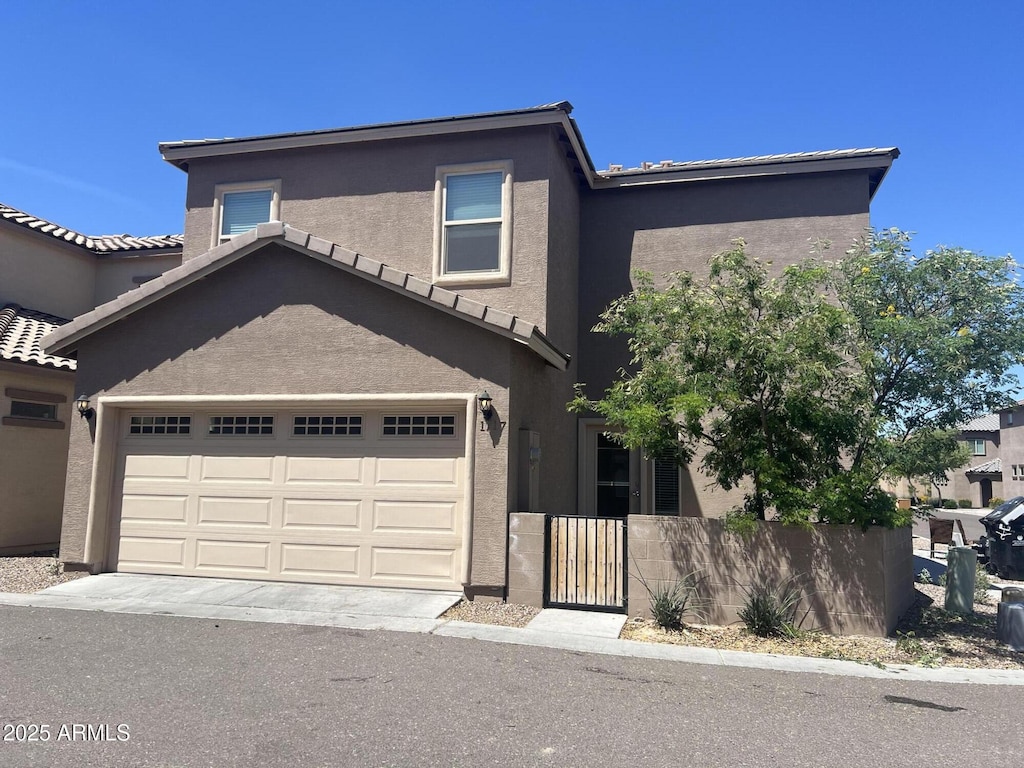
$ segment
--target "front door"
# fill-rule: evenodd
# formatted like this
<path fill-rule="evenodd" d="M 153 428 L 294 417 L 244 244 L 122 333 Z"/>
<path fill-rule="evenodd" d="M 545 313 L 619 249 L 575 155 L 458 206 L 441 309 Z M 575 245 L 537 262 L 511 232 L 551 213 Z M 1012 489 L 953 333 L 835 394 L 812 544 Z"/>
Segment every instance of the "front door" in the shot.
<path fill-rule="evenodd" d="M 604 434 L 605 426 L 599 422 L 584 423 L 580 425 L 582 431 L 580 472 L 579 515 L 595 517 L 625 517 L 630 514 L 637 514 L 640 510 L 640 459 L 638 453 L 620 446 Z"/>

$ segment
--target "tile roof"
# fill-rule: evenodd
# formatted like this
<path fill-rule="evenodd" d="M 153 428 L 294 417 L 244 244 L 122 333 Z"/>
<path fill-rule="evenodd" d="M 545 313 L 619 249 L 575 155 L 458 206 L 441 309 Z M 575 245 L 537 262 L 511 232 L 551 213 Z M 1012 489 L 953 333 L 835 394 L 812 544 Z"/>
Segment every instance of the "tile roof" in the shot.
<path fill-rule="evenodd" d="M 998 413 L 981 415 L 960 427 L 960 431 L 999 431 L 1000 425 Z"/>
<path fill-rule="evenodd" d="M 982 474 L 1001 473 L 1001 458 L 996 458 L 979 465 L 970 468 L 965 471 L 966 474 Z"/>
<path fill-rule="evenodd" d="M 166 249 L 180 249 L 183 244 L 183 234 L 138 237 L 126 234 L 114 235 L 85 235 L 32 215 L 4 204 L 0 203 L 0 220 L 6 220 L 30 230 L 49 235 L 55 239 L 67 242 L 98 254 L 118 252 Z"/>
<path fill-rule="evenodd" d="M 11 303 L 0 308 L 0 359 L 74 371 L 77 365 L 75 360 L 45 353 L 40 342 L 43 337 L 70 321 Z"/>
<path fill-rule="evenodd" d="M 45 347 L 50 353 L 72 350 L 79 340 L 98 330 L 271 243 L 283 245 L 380 286 L 526 345 L 550 364 L 562 370 L 566 369 L 569 358 L 552 344 L 534 323 L 451 291 L 283 223 L 276 221 L 262 224 L 177 267 L 56 329 L 46 340 Z"/>
<path fill-rule="evenodd" d="M 625 168 L 620 165 L 611 165 L 608 170 L 599 172 L 601 176 L 610 177 L 621 175 L 686 170 L 705 170 L 738 167 L 823 160 L 836 160 L 870 158 L 885 156 L 894 158 L 899 156 L 899 150 L 893 146 L 886 148 L 873 148 L 830 150 L 776 154 L 720 159 L 675 162 L 670 160 L 664 160 L 656 163 L 646 162 L 637 167 Z"/>

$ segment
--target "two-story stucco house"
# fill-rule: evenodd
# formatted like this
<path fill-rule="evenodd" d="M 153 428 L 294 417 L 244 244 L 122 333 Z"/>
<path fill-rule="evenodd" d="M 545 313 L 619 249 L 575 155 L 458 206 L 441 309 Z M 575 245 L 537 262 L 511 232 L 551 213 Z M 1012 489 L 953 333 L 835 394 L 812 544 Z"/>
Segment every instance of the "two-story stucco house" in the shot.
<path fill-rule="evenodd" d="M 741 236 L 757 256 L 780 264 L 805 257 L 815 239 L 829 239 L 842 250 L 866 231 L 872 197 L 898 152 L 894 149 L 831 151 L 704 162 L 668 162 L 596 171 L 567 102 L 523 110 L 251 138 L 161 143 L 162 157 L 188 174 L 183 264 L 59 328 L 46 340 L 47 353 L 78 356 L 78 385 L 95 412 L 72 423 L 61 549 L 61 559 L 90 569 L 459 590 L 468 596 L 537 601 L 545 578 L 522 564 L 543 557 L 544 536 L 531 517 L 546 513 L 620 518 L 659 515 L 720 517 L 734 499 L 711 491 L 698 471 L 648 464 L 604 438 L 601 422 L 565 411 L 576 381 L 599 393 L 628 361 L 624 347 L 589 333 L 602 308 L 629 289 L 631 271 L 703 270 L 710 255 Z"/>
<path fill-rule="evenodd" d="M 43 353 L 40 339 L 70 318 L 94 308 L 181 263 L 182 236 L 136 237 L 128 235 L 87 236 L 0 203 L 0 553 L 9 554 L 57 547 L 61 528 L 69 429 L 73 412 L 75 359 Z"/>

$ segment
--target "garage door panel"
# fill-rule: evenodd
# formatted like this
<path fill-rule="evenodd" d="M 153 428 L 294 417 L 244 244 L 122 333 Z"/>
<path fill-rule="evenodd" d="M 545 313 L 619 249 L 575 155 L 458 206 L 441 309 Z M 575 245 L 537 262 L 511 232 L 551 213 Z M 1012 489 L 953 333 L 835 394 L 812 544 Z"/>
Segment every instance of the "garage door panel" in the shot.
<path fill-rule="evenodd" d="M 287 499 L 283 499 L 283 519 L 282 528 L 286 531 L 291 530 L 316 529 L 321 530 L 356 531 L 360 529 L 361 502 L 357 500 L 301 499 Z"/>
<path fill-rule="evenodd" d="M 269 527 L 271 523 L 272 500 L 268 498 L 220 497 L 210 497 L 200 496 L 198 508 L 198 525 L 262 526 Z"/>
<path fill-rule="evenodd" d="M 379 415 L 363 410 L 364 434 L 355 439 L 345 435 L 295 438 L 284 428 L 271 435 L 211 436 L 198 427 L 191 436 L 147 437 L 144 442 L 127 436 L 120 444 L 123 472 L 121 487 L 119 570 L 147 573 L 176 573 L 303 582 L 459 589 L 463 546 L 465 463 L 461 440 L 423 435 L 379 436 Z M 276 424 L 290 424 L 292 413 L 279 410 Z M 200 411 L 192 416 L 199 426 L 207 416 Z"/>
<path fill-rule="evenodd" d="M 150 479 L 165 481 L 179 480 L 185 482 L 189 481 L 189 473 L 192 456 L 186 455 L 179 456 L 169 455 L 133 455 L 129 454 L 126 458 L 124 478 L 126 483 L 130 483 Z"/>
<path fill-rule="evenodd" d="M 270 574 L 270 554 L 271 546 L 268 542 L 210 540 L 197 539 L 196 544 L 196 569 L 212 571 L 243 571 L 252 574 Z"/>
<path fill-rule="evenodd" d="M 298 457 L 292 456 L 286 458 L 285 482 L 289 484 L 325 483 L 357 485 L 362 483 L 364 458 L 358 457 Z"/>
<path fill-rule="evenodd" d="M 457 522 L 457 505 L 454 501 L 446 503 L 410 501 L 378 501 L 373 504 L 373 531 L 389 532 L 428 533 L 434 532 L 449 534 L 455 533 Z"/>
<path fill-rule="evenodd" d="M 382 547 L 372 547 L 371 577 L 384 580 L 422 580 L 453 581 L 455 574 L 455 549 L 442 550 L 418 548 Z"/>
<path fill-rule="evenodd" d="M 185 568 L 186 539 L 182 537 L 153 537 L 131 536 L 121 536 L 119 551 L 119 566 L 145 565 L 172 568 L 181 570 Z"/>
<path fill-rule="evenodd" d="M 174 496 L 143 494 L 125 494 L 122 501 L 121 523 L 130 525 L 136 522 L 151 524 L 186 525 L 189 496 Z"/>
<path fill-rule="evenodd" d="M 203 456 L 202 460 L 200 481 L 255 482 L 273 482 L 274 456 Z"/>
<path fill-rule="evenodd" d="M 458 460 L 453 458 L 396 458 L 382 457 L 376 461 L 376 485 L 405 485 L 446 486 L 453 487 L 458 484 Z"/>
<path fill-rule="evenodd" d="M 360 547 L 353 545 L 312 545 L 283 543 L 281 553 L 281 573 L 286 576 L 303 577 L 312 577 L 312 580 L 340 577 L 358 578 L 359 574 Z"/>

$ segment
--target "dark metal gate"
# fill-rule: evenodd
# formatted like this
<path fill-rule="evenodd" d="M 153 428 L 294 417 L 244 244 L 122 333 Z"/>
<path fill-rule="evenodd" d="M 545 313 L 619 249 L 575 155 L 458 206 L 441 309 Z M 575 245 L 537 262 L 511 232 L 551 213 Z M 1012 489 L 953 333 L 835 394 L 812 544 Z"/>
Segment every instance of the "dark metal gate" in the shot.
<path fill-rule="evenodd" d="M 545 530 L 545 605 L 549 607 L 574 608 L 625 613 L 627 608 L 626 540 L 626 519 L 622 517 L 587 517 L 571 515 L 547 515 Z"/>

